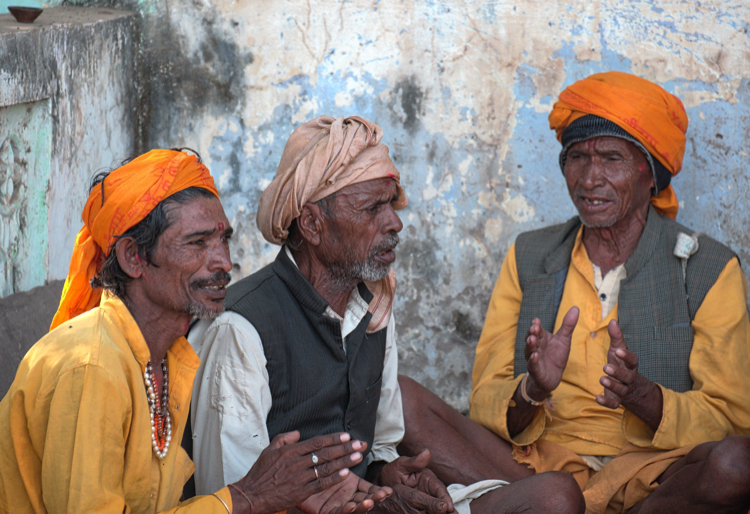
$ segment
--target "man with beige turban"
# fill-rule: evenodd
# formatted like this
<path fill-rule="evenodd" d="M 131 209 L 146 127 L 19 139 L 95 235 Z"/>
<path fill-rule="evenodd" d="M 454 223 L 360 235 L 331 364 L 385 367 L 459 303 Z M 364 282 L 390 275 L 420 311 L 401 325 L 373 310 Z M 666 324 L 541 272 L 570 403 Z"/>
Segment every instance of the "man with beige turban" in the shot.
<path fill-rule="evenodd" d="M 559 164 L 578 215 L 566 223 L 520 234 L 505 257 L 476 351 L 471 402 L 471 422 L 462 419 L 460 430 L 471 448 L 481 445 L 481 454 L 473 460 L 474 478 L 502 477 L 523 482 L 527 475 L 556 469 L 571 473 L 582 487 L 588 513 L 746 513 L 750 507 L 750 400 L 750 327 L 746 305 L 746 284 L 737 257 L 730 249 L 673 221 L 679 206 L 669 180 L 681 170 L 688 119 L 680 100 L 657 85 L 627 73 L 607 72 L 582 79 L 563 90 L 548 119 L 562 145 Z M 434 431 L 458 418 L 416 384 L 403 382 L 405 410 L 414 414 L 414 425 L 422 423 Z M 431 444 L 461 452 L 461 444 L 446 438 Z M 454 463 L 451 456 L 434 452 L 434 464 Z M 407 434 L 419 438 L 420 431 L 407 421 Z M 425 446 L 421 439 L 404 443 Z M 480 453 L 470 449 L 459 457 Z"/>
<path fill-rule="evenodd" d="M 197 492 L 208 491 L 237 479 L 277 433 L 298 429 L 304 438 L 343 430 L 367 444 L 362 463 L 351 468 L 355 475 L 393 489 L 392 497 L 374 506 L 374 511 L 400 513 L 446 513 L 455 510 L 465 513 L 491 512 L 493 495 L 532 495 L 515 487 L 495 489 L 482 500 L 486 509 L 469 508 L 471 498 L 505 483 L 498 481 L 467 487 L 451 485 L 451 494 L 427 467 L 430 451 L 417 451 L 412 457 L 400 457 L 396 448 L 404 433 L 401 396 L 397 375 L 397 355 L 393 307 L 397 279 L 391 267 L 402 224 L 396 212 L 408 204 L 398 171 L 389 157 L 380 127 L 358 117 L 336 119 L 324 116 L 297 127 L 287 143 L 275 178 L 261 198 L 256 221 L 266 240 L 282 246 L 274 263 L 230 287 L 225 304 L 228 311 L 213 322 L 199 322 L 188 335 L 202 361 L 192 398 Z M 554 476 L 535 482 L 556 491 Z"/>

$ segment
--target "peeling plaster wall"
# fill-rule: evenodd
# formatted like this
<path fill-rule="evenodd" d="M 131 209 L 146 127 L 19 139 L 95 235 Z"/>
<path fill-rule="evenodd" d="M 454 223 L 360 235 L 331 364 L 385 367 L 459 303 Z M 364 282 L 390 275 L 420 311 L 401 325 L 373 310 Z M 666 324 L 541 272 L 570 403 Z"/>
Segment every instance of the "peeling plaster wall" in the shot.
<path fill-rule="evenodd" d="M 101 168 L 107 168 L 133 153 L 136 145 L 136 89 L 133 81 L 136 57 L 136 16 L 130 12 L 74 7 L 47 8 L 33 25 L 17 23 L 9 14 L 0 15 L 0 132 L 0 175 L 5 171 L 12 176 L 8 160 L 15 160 L 15 183 L 0 176 L 1 195 L 18 197 L 22 205 L 16 225 L 15 238 L 4 238 L 12 252 L 14 243 L 23 249 L 15 266 L 16 283 L 1 291 L 0 295 L 23 291 L 66 276 L 76 234 L 81 229 L 81 211 L 88 194 L 87 187 L 94 172 Z M 0 211 L 9 201 L 0 195 Z M 38 225 L 47 229 L 46 235 L 38 234 Z"/>
<path fill-rule="evenodd" d="M 463 411 L 467 408 L 473 354 L 494 282 L 506 251 L 519 232 L 564 220 L 574 214 L 557 163 L 558 146 L 546 118 L 561 88 L 590 74 L 610 70 L 629 71 L 659 83 L 683 99 L 691 120 L 684 171 L 673 183 L 682 204 L 678 220 L 731 245 L 740 254 L 746 271 L 750 262 L 748 156 L 750 145 L 750 7 L 746 0 L 549 2 L 540 0 L 450 1 L 370 1 L 196 0 L 188 3 L 159 0 L 112 0 L 98 4 L 137 10 L 143 17 L 140 73 L 146 84 L 139 101 L 139 142 L 141 147 L 186 145 L 198 149 L 217 178 L 226 211 L 238 231 L 232 248 L 236 278 L 247 275 L 274 259 L 277 249 L 264 241 L 254 226 L 259 195 L 272 178 L 288 135 L 299 124 L 317 115 L 360 115 L 381 124 L 411 203 L 402 213 L 404 228 L 396 266 L 399 277 L 397 310 L 401 368 Z"/>

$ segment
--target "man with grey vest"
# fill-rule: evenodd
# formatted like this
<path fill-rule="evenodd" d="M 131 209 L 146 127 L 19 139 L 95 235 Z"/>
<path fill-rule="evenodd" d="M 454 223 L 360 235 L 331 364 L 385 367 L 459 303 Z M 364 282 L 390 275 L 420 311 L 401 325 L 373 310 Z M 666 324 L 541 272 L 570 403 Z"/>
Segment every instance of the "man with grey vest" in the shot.
<path fill-rule="evenodd" d="M 657 85 L 629 74 L 608 71 L 576 82 L 562 92 L 548 119 L 562 145 L 559 164 L 578 215 L 567 223 L 521 234 L 507 254 L 494 291 L 476 353 L 471 404 L 471 421 L 461 421 L 459 443 L 447 438 L 426 445 L 433 450 L 433 467 L 458 460 L 436 449 L 481 445 L 483 454 L 472 462 L 476 477 L 501 476 L 515 481 L 533 473 L 561 470 L 572 474 L 583 489 L 587 513 L 746 513 L 750 507 L 750 401 L 747 396 L 750 385 L 750 328 L 746 306 L 746 285 L 738 259 L 730 249 L 673 221 L 679 206 L 669 180 L 681 170 L 688 119 L 680 100 Z M 414 383 L 403 380 L 404 407 L 415 416 L 407 420 L 405 445 L 415 445 L 423 427 L 458 426 L 452 413 Z"/>
<path fill-rule="evenodd" d="M 200 322 L 188 335 L 201 359 L 192 402 L 196 486 L 199 493 L 230 482 L 243 473 L 276 434 L 298 430 L 303 440 L 316 435 L 345 431 L 366 444 L 363 461 L 350 469 L 360 482 L 353 486 L 366 493 L 370 482 L 393 489 L 393 495 L 373 506 L 375 512 L 400 513 L 495 512 L 493 498 L 518 496 L 526 499 L 533 512 L 551 512 L 544 506 L 559 505 L 563 513 L 582 512 L 582 496 L 571 477 L 554 473 L 534 478 L 527 487 L 500 487 L 506 482 L 496 480 L 471 487 L 451 485 L 451 494 L 427 467 L 431 453 L 420 449 L 409 457 L 400 456 L 396 450 L 405 430 L 397 371 L 397 355 L 393 307 L 397 279 L 391 267 L 402 224 L 396 212 L 408 204 L 398 171 L 389 157 L 379 126 L 358 117 L 334 118 L 323 116 L 297 127 L 287 142 L 274 180 L 263 193 L 258 210 L 258 226 L 268 242 L 283 245 L 274 263 L 228 288 L 225 313 L 212 323 Z M 478 509 L 468 505 L 481 491 L 487 492 Z M 548 492 L 534 497 L 532 487 Z M 566 508 L 565 498 L 572 498 L 572 508 Z"/>

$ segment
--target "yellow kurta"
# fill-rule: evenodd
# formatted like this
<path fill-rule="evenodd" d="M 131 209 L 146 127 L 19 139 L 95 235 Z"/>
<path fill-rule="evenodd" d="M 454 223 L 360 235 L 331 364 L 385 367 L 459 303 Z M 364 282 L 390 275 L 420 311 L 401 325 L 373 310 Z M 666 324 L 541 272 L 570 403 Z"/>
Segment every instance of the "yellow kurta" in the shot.
<path fill-rule="evenodd" d="M 193 380 L 200 361 L 184 337 L 176 340 L 168 352 L 169 386 L 173 436 L 168 455 L 162 460 L 157 459 L 151 448 L 151 426 L 143 373 L 151 354 L 138 326 L 125 305 L 118 298 L 103 298 L 100 306 L 63 324 L 36 343 L 23 359 L 10 390 L 0 404 L 0 512 L 9 513 L 145 513 L 164 512 L 226 514 L 226 509 L 215 496 L 197 497 L 178 506 L 183 486 L 194 470 L 193 464 L 180 446 L 191 398 Z M 232 507 L 230 492 L 225 488 L 217 493 Z"/>
<path fill-rule="evenodd" d="M 694 384 L 692 391 L 681 393 L 662 388 L 664 398 L 662 421 L 656 433 L 624 408 L 612 410 L 596 404 L 595 396 L 604 392 L 599 380 L 604 374 L 610 340 L 606 327 L 611 319 L 618 319 L 615 307 L 603 321 L 600 301 L 595 290 L 593 266 L 582 243 L 580 230 L 572 255 L 562 300 L 555 325 L 557 331 L 564 316 L 573 305 L 580 308 L 580 317 L 574 332 L 569 360 L 560 385 L 553 393 L 554 410 L 548 410 L 549 419 L 540 411 L 525 430 L 511 438 L 507 426 L 507 410 L 521 377 L 514 379 L 513 365 L 517 323 L 522 296 L 517 273 L 514 245 L 508 252 L 492 296 L 482 334 L 476 350 L 471 401 L 471 418 L 516 445 L 528 445 L 540 438 L 563 446 L 580 455 L 615 456 L 627 442 L 643 448 L 667 450 L 720 439 L 733 434 L 750 434 L 750 402 L 747 395 L 750 390 L 750 355 L 748 347 L 750 328 L 746 307 L 746 284 L 738 260 L 731 259 L 706 296 L 693 321 L 694 339 L 689 365 Z"/>

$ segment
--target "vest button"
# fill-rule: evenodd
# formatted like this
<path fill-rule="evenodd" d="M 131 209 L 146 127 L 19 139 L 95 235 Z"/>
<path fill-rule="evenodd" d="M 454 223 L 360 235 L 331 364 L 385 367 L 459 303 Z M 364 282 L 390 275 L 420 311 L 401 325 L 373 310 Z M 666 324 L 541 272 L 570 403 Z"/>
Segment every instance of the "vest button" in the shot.
<path fill-rule="evenodd" d="M 596 338 L 597 336 L 597 332 L 593 331 L 590 333 L 590 337 L 592 338 Z"/>

